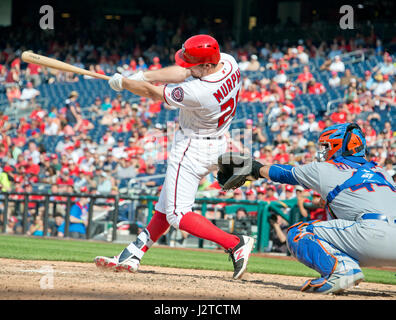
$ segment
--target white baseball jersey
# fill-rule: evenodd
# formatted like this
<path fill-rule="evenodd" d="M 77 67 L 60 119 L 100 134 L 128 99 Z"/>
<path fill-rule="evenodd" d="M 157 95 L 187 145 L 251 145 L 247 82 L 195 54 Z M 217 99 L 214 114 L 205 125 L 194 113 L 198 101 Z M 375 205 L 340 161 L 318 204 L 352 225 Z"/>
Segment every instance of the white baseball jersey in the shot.
<path fill-rule="evenodd" d="M 238 98 L 238 94 L 242 83 L 239 68 L 234 58 L 227 54 L 222 53 L 220 63 L 224 64 L 220 71 L 202 78 L 189 77 L 185 82 L 178 84 L 169 84 L 164 87 L 164 96 L 167 103 L 172 106 L 180 109 L 179 114 L 179 121 L 181 129 L 175 133 L 170 154 L 167 161 L 167 171 L 163 187 L 155 209 L 167 215 L 167 221 L 177 229 L 183 215 L 192 210 L 199 184 L 202 178 L 217 168 L 217 158 L 226 151 L 226 142 L 225 135 L 235 114 Z"/>
<path fill-rule="evenodd" d="M 180 108 L 179 117 L 180 126 L 185 134 L 189 133 L 193 136 L 202 137 L 215 137 L 224 135 L 228 130 L 235 113 L 238 100 L 238 94 L 242 84 L 240 71 L 237 63 L 233 57 L 225 53 L 221 53 L 220 63 L 223 63 L 223 68 L 219 71 L 199 79 L 191 76 L 182 83 L 178 84 L 169 84 L 164 86 L 164 97 L 167 104 L 175 107 Z"/>

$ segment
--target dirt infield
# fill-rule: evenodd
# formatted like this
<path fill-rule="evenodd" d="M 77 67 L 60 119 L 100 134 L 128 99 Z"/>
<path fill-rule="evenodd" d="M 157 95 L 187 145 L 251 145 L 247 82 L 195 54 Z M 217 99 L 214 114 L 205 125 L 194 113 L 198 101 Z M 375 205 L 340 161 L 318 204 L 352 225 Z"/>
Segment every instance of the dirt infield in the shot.
<path fill-rule="evenodd" d="M 306 278 L 299 277 L 246 273 L 241 281 L 231 280 L 232 272 L 226 272 L 141 266 L 140 271 L 135 274 L 104 272 L 96 268 L 94 264 L 85 263 L 50 261 L 35 261 L 4 259 L 0 259 L 0 299 L 24 300 L 49 299 L 82 299 L 87 300 L 106 299 L 129 300 L 136 299 L 147 300 L 151 299 L 160 300 L 175 299 L 204 300 L 235 299 L 239 300 L 260 299 L 280 299 L 297 300 L 327 299 L 331 300 L 350 299 L 363 299 L 396 300 L 396 285 L 387 285 L 362 282 L 359 286 L 341 295 L 322 295 L 300 292 L 299 288 Z"/>

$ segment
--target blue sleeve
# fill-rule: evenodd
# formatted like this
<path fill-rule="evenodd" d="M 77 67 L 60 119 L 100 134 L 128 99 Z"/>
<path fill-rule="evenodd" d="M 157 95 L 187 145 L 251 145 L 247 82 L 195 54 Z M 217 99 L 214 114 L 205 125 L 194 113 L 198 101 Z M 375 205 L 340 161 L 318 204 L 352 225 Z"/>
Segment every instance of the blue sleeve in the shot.
<path fill-rule="evenodd" d="M 70 212 L 70 216 L 72 216 L 78 219 L 81 219 L 81 213 L 82 213 L 80 209 L 77 205 L 73 205 Z"/>
<path fill-rule="evenodd" d="M 282 183 L 294 185 L 298 185 L 300 184 L 296 179 L 292 172 L 293 166 L 289 165 L 274 164 L 273 166 L 272 164 L 269 170 L 269 176 L 272 181 Z"/>
<path fill-rule="evenodd" d="M 65 222 L 63 222 L 57 229 L 58 232 L 60 232 L 64 233 L 65 231 Z"/>

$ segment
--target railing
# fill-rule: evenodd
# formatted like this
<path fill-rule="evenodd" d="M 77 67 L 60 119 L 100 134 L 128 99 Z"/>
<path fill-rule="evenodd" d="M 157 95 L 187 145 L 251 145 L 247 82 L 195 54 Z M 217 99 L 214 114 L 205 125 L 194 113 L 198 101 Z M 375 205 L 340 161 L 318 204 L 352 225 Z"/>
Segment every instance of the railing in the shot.
<path fill-rule="evenodd" d="M 326 114 L 329 115 L 332 113 L 332 110 L 334 105 L 338 106 L 340 102 L 341 103 L 345 101 L 345 99 L 343 98 L 339 98 L 337 99 L 336 99 L 328 101 L 326 108 Z M 333 108 L 336 109 L 337 107 Z"/>
<path fill-rule="evenodd" d="M 150 221 L 154 211 L 154 204 L 159 198 L 155 196 L 125 196 L 121 194 L 110 195 L 77 194 L 57 193 L 49 194 L 34 192 L 30 193 L 24 192 L 0 192 L 0 200 L 3 204 L 3 225 L 2 232 L 6 234 L 9 212 L 9 206 L 10 202 L 19 203 L 23 203 L 22 222 L 23 234 L 27 234 L 29 203 L 35 203 L 44 205 L 43 226 L 43 234 L 47 235 L 49 225 L 50 203 L 55 206 L 53 209 L 55 214 L 56 209 L 56 205 L 66 205 L 65 218 L 65 225 L 64 236 L 69 238 L 70 218 L 70 213 L 73 202 L 71 198 L 89 198 L 88 217 L 86 231 L 86 239 L 91 239 L 92 235 L 93 215 L 94 205 L 101 206 L 107 206 L 110 204 L 97 202 L 97 199 L 114 199 L 114 208 L 112 216 L 112 234 L 111 241 L 117 241 L 117 226 L 123 223 L 118 221 L 119 215 L 119 205 L 120 199 L 127 200 L 136 200 L 147 203 L 147 223 Z M 225 203 L 229 206 L 235 205 L 233 214 L 241 207 L 247 206 L 255 208 L 254 212 L 257 212 L 257 231 L 255 252 L 261 252 L 265 251 L 269 244 L 270 236 L 270 227 L 269 218 L 273 213 L 281 215 L 290 225 L 298 221 L 301 217 L 297 209 L 297 200 L 291 200 L 272 202 L 243 200 L 210 198 L 197 198 L 195 202 L 200 207 L 201 215 L 206 216 L 209 210 L 208 204 L 214 204 Z M 281 209 L 287 207 L 291 208 L 289 215 L 285 215 Z M 40 196 L 45 199 L 39 200 L 28 199 L 32 196 Z M 54 200 L 53 197 L 62 197 L 67 199 L 63 201 Z M 203 249 L 203 240 L 199 239 L 199 247 Z M 10 196 L 23 196 L 23 199 L 15 199 Z"/>

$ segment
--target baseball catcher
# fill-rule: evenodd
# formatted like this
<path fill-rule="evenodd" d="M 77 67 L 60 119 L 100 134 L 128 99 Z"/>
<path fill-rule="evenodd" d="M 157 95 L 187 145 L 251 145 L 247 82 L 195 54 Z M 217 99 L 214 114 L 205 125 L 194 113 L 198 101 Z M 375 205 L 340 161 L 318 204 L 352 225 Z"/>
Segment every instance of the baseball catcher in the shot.
<path fill-rule="evenodd" d="M 276 182 L 302 186 L 319 192 L 326 203 L 326 210 L 332 219 L 328 221 L 319 221 L 299 222 L 288 229 L 287 244 L 290 251 L 299 261 L 318 272 L 321 277 L 306 281 L 300 291 L 311 291 L 319 293 L 338 293 L 355 285 L 364 279 L 361 266 L 396 266 L 396 251 L 394 247 L 396 243 L 396 186 L 388 173 L 374 162 L 367 161 L 365 157 L 367 149 L 365 138 L 361 128 L 355 123 L 336 124 L 327 128 L 320 134 L 317 161 L 300 166 L 282 165 L 263 165 L 247 156 L 233 153 L 225 153 L 218 158 L 219 166 L 218 181 L 224 189 L 238 188 L 248 180 L 266 178 Z"/>

